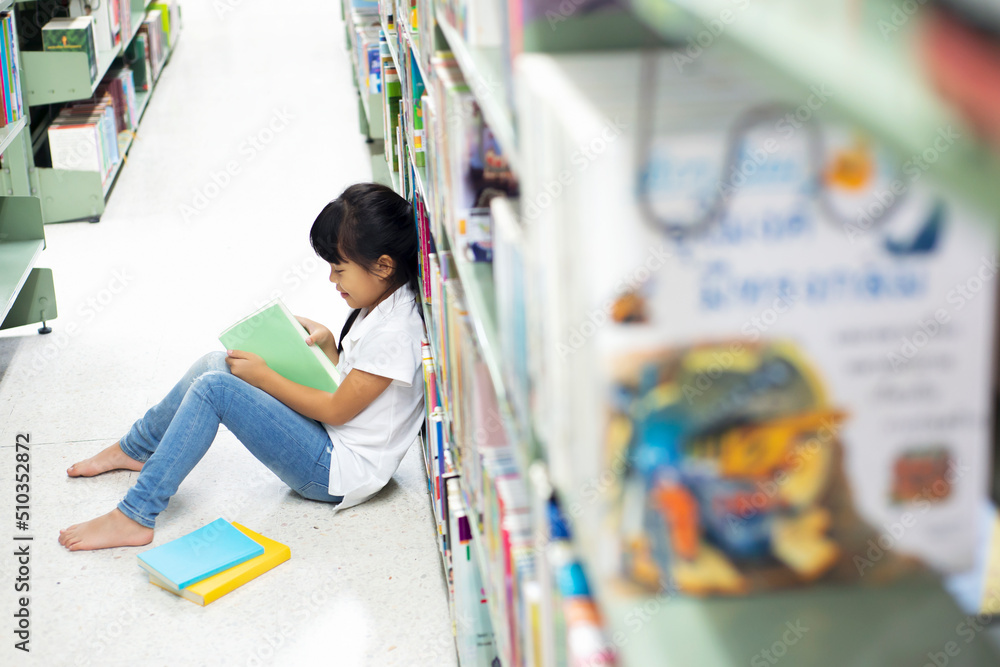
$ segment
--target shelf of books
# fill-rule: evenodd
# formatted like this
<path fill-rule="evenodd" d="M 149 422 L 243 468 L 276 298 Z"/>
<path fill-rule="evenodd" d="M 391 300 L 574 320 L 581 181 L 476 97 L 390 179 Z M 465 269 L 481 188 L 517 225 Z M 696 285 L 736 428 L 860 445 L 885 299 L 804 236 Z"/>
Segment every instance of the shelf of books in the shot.
<path fill-rule="evenodd" d="M 643 19 L 670 17 L 670 33 L 682 46 L 551 54 L 519 52 L 528 27 L 534 44 L 575 18 L 579 35 L 605 21 L 615 29 L 593 41 L 620 47 L 634 25 L 611 7 L 577 8 L 570 17 L 554 2 L 477 3 L 406 1 L 354 4 L 354 68 L 382 115 L 382 141 L 373 145 L 373 174 L 413 202 L 420 239 L 427 418 L 423 453 L 461 663 L 521 666 L 772 664 L 787 654 L 795 664 L 920 664 L 943 654 L 954 664 L 992 664 L 998 659 L 990 639 L 963 623 L 977 608 L 958 608 L 941 581 L 968 567 L 979 537 L 975 512 L 986 491 L 984 470 L 990 435 L 995 273 L 996 234 L 976 210 L 983 200 L 929 165 L 915 180 L 900 163 L 899 144 L 842 109 L 760 70 L 726 39 L 692 57 L 677 32 L 679 9 L 644 10 Z"/>
<path fill-rule="evenodd" d="M 17 165 L 5 160 L 7 168 L 29 173 L 30 193 L 40 195 L 45 223 L 75 220 L 98 220 L 137 131 L 156 84 L 180 37 L 180 6 L 174 1 L 146 3 L 142 0 L 110 0 L 95 11 L 79 0 L 69 2 L 69 17 L 47 16 L 53 10 L 38 3 L 19 3 L 18 12 L 27 25 L 41 25 L 41 30 L 21 30 L 24 88 L 27 107 L 38 110 L 29 118 L 32 128 L 32 148 Z"/>
<path fill-rule="evenodd" d="M 518 167 L 514 124 L 503 65 L 505 57 L 499 45 L 487 39 L 485 46 L 470 46 L 462 31 L 454 27 L 456 15 L 440 4 L 436 6 L 438 24 L 468 83 L 473 90 L 488 125 L 494 133 L 497 142 L 514 169 Z M 499 22 L 500 17 L 495 17 L 495 21 Z"/>
<path fill-rule="evenodd" d="M 844 0 L 807 6 L 790 0 L 764 3 L 734 3 L 729 0 L 677 0 L 668 4 L 653 0 L 635 0 L 635 10 L 652 28 L 683 43 L 674 64 L 685 68 L 718 41 L 736 44 L 757 67 L 755 74 L 778 85 L 793 85 L 804 99 L 817 90 L 820 94 L 819 103 L 832 105 L 921 169 L 932 164 L 935 177 L 941 184 L 987 212 L 1000 211 L 1000 191 L 994 186 L 1000 179 L 1000 155 L 986 146 L 967 123 L 945 105 L 932 84 L 923 58 L 927 45 L 920 42 L 932 8 L 919 3 L 904 6 L 883 2 L 857 4 Z M 977 16 L 973 6 L 968 16 Z M 950 3 L 962 8 L 967 3 Z"/>
<path fill-rule="evenodd" d="M 56 317 L 57 313 L 52 270 L 35 266 L 46 244 L 39 201 L 37 197 L 15 196 L 13 184 L 8 181 L 0 194 L 0 330 L 44 321 Z M 0 2 L 0 156 L 21 156 L 30 141 L 20 83 L 21 69 L 21 52 L 17 43 L 12 2 Z"/>
<path fill-rule="evenodd" d="M 517 218 L 517 180 L 507 154 L 515 151 L 513 116 L 501 80 L 500 45 L 480 31 L 497 6 L 471 12 L 430 2 L 368 3 L 354 1 L 344 3 L 345 24 L 360 95 L 373 92 L 372 77 L 377 72 L 380 96 L 370 99 L 369 109 L 381 106 L 384 142 L 373 143 L 373 179 L 388 183 L 413 203 L 421 242 L 422 307 L 428 336 L 424 349 L 427 420 L 422 446 L 443 568 L 448 580 L 457 649 L 461 665 L 540 665 L 543 651 L 577 660 L 606 653 L 604 647 L 592 650 L 601 636 L 599 616 L 580 563 L 574 556 L 566 522 L 560 519 L 553 537 L 544 539 L 554 559 L 539 562 L 553 571 L 543 577 L 548 592 L 538 586 L 528 468 L 537 455 L 527 411 L 509 388 L 498 326 L 498 292 L 494 272 L 500 269 L 493 255 L 493 212 Z M 551 491 L 536 504 L 546 515 L 559 513 Z M 569 652 L 565 614 L 573 616 L 569 625 L 580 646 Z M 500 140 L 491 124 L 490 115 L 502 126 Z M 442 16 L 452 22 L 441 30 Z"/>

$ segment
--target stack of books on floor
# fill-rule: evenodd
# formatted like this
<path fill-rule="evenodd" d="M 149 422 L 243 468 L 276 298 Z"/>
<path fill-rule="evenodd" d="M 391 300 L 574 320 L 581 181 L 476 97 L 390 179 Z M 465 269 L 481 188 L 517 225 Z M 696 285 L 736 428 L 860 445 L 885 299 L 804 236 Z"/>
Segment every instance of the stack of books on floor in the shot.
<path fill-rule="evenodd" d="M 220 518 L 182 537 L 138 555 L 139 565 L 148 572 L 150 583 L 203 606 L 208 604 L 282 563 L 290 558 L 290 548 L 248 529 L 237 523 L 232 523 Z"/>

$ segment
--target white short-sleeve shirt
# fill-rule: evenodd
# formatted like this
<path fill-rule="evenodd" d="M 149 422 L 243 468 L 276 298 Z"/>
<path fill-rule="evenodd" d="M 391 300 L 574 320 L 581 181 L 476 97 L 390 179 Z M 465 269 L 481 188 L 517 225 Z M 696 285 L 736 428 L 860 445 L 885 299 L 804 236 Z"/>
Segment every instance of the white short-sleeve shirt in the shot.
<path fill-rule="evenodd" d="M 369 312 L 362 311 L 343 340 L 343 349 L 337 367 L 343 379 L 354 369 L 393 379 L 388 388 L 354 418 L 341 426 L 324 425 L 332 441 L 329 493 L 345 497 L 337 509 L 347 508 L 365 501 L 386 485 L 419 431 L 422 423 L 424 394 L 421 349 L 423 325 L 412 290 L 405 286 L 398 289 Z"/>

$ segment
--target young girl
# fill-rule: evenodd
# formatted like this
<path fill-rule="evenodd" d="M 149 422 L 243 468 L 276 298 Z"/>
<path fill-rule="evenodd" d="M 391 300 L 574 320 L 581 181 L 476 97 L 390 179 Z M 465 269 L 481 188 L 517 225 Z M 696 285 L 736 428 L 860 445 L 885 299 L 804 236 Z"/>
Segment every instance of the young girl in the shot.
<path fill-rule="evenodd" d="M 186 476 L 206 453 L 222 423 L 233 433 L 254 456 L 301 496 L 347 508 L 370 498 L 388 482 L 420 428 L 423 406 L 421 351 L 422 321 L 416 301 L 418 241 L 410 204 L 386 186 L 370 183 L 351 186 L 321 211 L 310 231 L 312 248 L 331 266 L 330 279 L 352 310 L 337 342 L 327 327 L 304 318 L 298 318 L 308 332 L 307 344 L 318 346 L 336 364 L 343 381 L 333 394 L 299 385 L 275 373 L 259 356 L 236 350 L 208 354 L 197 361 L 161 402 L 150 409 L 119 442 L 67 469 L 70 477 L 91 476 L 115 469 L 141 471 L 135 484 L 112 512 L 61 531 L 59 542 L 72 551 L 151 543 L 155 521 Z"/>

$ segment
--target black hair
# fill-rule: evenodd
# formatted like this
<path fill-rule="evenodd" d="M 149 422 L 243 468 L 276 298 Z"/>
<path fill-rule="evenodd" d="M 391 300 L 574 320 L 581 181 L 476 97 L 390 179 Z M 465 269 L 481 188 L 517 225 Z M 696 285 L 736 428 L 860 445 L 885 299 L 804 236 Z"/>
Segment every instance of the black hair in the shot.
<path fill-rule="evenodd" d="M 350 186 L 338 197 L 323 208 L 313 224 L 310 233 L 311 246 L 320 258 L 333 264 L 342 264 L 346 259 L 353 262 L 372 273 L 379 258 L 385 254 L 394 261 L 394 269 L 389 278 L 390 290 L 407 285 L 419 300 L 419 285 L 418 258 L 419 240 L 411 204 L 388 186 L 375 183 L 359 183 Z M 350 315 L 341 333 L 338 351 L 342 351 L 342 339 L 361 311 L 356 308 Z"/>

